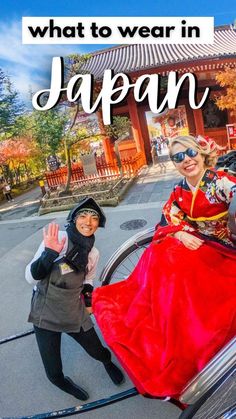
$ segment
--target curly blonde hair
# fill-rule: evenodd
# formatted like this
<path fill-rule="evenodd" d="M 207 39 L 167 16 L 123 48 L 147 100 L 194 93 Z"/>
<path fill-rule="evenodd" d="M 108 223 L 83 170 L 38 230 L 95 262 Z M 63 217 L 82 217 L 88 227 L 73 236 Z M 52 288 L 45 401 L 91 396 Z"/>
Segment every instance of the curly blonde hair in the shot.
<path fill-rule="evenodd" d="M 187 148 L 192 148 L 197 151 L 203 156 L 204 162 L 205 167 L 208 168 L 213 167 L 216 163 L 218 157 L 217 153 L 218 149 L 218 147 L 214 140 L 208 141 L 202 137 L 198 137 L 196 138 L 192 136 L 179 136 L 170 140 L 169 146 L 169 150 L 170 158 L 172 155 L 172 150 L 174 145 L 176 144 L 180 144 Z"/>

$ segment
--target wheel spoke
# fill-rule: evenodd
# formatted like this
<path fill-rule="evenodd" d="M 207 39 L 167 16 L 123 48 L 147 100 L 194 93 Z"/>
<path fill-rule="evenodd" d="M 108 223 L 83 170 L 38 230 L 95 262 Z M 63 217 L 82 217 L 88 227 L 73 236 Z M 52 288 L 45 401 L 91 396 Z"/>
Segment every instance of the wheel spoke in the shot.
<path fill-rule="evenodd" d="M 125 243 L 121 248 L 116 251 L 102 271 L 101 277 L 103 285 L 107 285 L 113 282 L 118 282 L 127 279 L 134 269 L 139 261 L 143 253 L 147 247 L 149 247 L 153 237 L 153 232 L 151 229 L 148 233 L 144 232 L 144 235 L 133 241 L 129 239 L 129 246 Z"/>
<path fill-rule="evenodd" d="M 131 253 L 126 256 L 124 260 L 121 260 L 120 264 L 118 265 L 112 274 L 111 279 L 112 277 L 112 282 L 122 280 L 127 278 L 131 273 L 137 264 L 140 258 L 144 251 L 149 245 L 149 243 L 146 244 L 141 246 L 136 247 Z"/>

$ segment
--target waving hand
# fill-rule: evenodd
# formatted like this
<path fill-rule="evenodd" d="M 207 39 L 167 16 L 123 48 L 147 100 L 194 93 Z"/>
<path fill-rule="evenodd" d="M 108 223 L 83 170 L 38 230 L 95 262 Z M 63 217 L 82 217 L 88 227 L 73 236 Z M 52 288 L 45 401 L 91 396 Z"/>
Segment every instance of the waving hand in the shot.
<path fill-rule="evenodd" d="M 43 234 L 44 242 L 45 247 L 52 249 L 59 253 L 61 252 L 64 246 L 66 239 L 66 237 L 63 237 L 61 241 L 59 241 L 58 232 L 59 234 L 59 225 L 55 223 L 50 223 L 48 227 L 48 229 L 47 231 L 45 227 L 43 230 Z"/>

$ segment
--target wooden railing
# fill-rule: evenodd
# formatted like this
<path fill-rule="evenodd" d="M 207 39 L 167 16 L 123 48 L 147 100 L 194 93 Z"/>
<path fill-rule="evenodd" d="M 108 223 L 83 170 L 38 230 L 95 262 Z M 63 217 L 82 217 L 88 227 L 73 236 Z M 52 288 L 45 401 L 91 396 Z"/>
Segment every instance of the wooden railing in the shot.
<path fill-rule="evenodd" d="M 120 171 L 117 162 L 111 163 L 106 163 L 105 158 L 96 158 L 97 174 L 86 176 L 83 169 L 82 165 L 77 164 L 72 166 L 72 173 L 71 182 L 72 184 L 77 183 L 82 184 L 98 182 L 106 180 L 114 179 L 120 177 Z M 129 177 L 133 177 L 137 172 L 145 163 L 142 153 L 138 153 L 133 157 L 121 160 L 123 174 Z M 55 171 L 46 172 L 45 175 L 47 184 L 49 188 L 51 188 L 66 184 L 67 178 L 67 167 L 63 167 Z"/>

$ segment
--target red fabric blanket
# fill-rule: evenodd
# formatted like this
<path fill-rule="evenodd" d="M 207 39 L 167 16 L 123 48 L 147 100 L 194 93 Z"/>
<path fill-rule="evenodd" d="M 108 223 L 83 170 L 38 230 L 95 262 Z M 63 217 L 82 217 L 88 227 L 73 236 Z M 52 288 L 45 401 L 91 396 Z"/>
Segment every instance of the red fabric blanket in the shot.
<path fill-rule="evenodd" d="M 161 243 L 153 242 L 145 252 L 135 269 L 128 279 L 121 282 L 96 289 L 93 294 L 93 310 L 97 321 L 106 342 L 114 352 L 132 380 L 140 393 L 155 396 L 168 396 L 177 397 L 190 379 L 203 368 L 206 364 L 236 333 L 236 251 L 228 256 L 216 249 L 205 244 L 195 251 L 189 250 L 175 238 L 166 237 Z"/>

